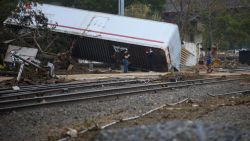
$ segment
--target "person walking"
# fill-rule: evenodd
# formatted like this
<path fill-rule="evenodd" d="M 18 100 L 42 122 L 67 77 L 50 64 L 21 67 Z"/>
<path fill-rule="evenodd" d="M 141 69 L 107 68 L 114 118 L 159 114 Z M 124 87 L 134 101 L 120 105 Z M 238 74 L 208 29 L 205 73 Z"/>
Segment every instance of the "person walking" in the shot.
<path fill-rule="evenodd" d="M 128 60 L 130 56 L 130 53 L 129 55 L 127 48 L 126 51 L 124 53 L 123 59 L 124 73 L 127 73 L 128 72 L 128 68 L 129 62 Z"/>
<path fill-rule="evenodd" d="M 199 56 L 198 60 L 198 64 L 195 69 L 195 73 L 198 74 L 199 74 L 200 69 L 204 69 L 207 70 L 208 69 L 206 65 L 205 64 L 205 58 L 206 54 L 203 48 L 200 48 Z"/>
<path fill-rule="evenodd" d="M 211 73 L 213 71 L 212 66 L 212 55 L 211 48 L 208 48 L 207 53 L 207 73 Z"/>

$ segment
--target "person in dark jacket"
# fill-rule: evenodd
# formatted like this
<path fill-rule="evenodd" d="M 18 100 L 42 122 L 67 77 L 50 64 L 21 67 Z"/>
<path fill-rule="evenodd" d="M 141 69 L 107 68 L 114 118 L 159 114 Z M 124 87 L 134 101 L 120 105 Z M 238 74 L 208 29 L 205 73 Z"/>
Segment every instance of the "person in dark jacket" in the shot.
<path fill-rule="evenodd" d="M 148 71 L 152 71 L 153 69 L 154 57 L 154 53 L 152 49 L 149 49 L 146 51 L 148 63 Z"/>

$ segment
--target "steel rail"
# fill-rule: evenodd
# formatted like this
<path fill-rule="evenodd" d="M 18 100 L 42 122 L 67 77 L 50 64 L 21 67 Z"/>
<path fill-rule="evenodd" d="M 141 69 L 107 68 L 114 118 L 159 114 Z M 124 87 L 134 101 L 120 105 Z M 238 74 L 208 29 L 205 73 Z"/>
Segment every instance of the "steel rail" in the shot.
<path fill-rule="evenodd" d="M 0 91 L 0 95 L 10 94 L 24 92 L 34 91 L 35 89 L 35 91 L 42 90 L 46 90 L 56 88 L 64 88 L 68 86 L 83 85 L 96 84 L 105 83 L 109 83 L 114 82 L 118 83 L 122 81 L 125 81 L 123 80 L 119 80 L 111 81 L 113 80 L 108 81 L 108 80 L 106 81 L 89 82 L 85 82 L 69 83 L 64 83 L 56 84 L 44 85 L 32 87 L 21 87 L 21 89 L 19 90 L 8 90 Z M 127 81 L 132 81 L 128 79 Z M 141 81 L 139 80 L 137 80 L 137 81 Z M 134 79 L 133 82 L 134 81 L 135 81 Z"/>
<path fill-rule="evenodd" d="M 227 82 L 231 81 L 244 80 L 242 79 L 230 79 L 226 80 L 220 80 L 208 82 L 204 82 L 188 84 L 181 85 L 177 86 L 163 87 L 152 88 L 140 90 L 136 90 L 128 92 L 118 92 L 111 94 L 104 94 L 99 92 L 110 92 L 114 90 L 116 89 L 113 89 L 109 89 L 105 90 L 93 91 L 82 93 L 75 93 L 67 94 L 52 96 L 42 97 L 30 99 L 24 99 L 16 101 L 1 102 L 0 105 L 2 105 L 2 108 L 1 106 L 0 111 L 12 110 L 17 109 L 30 107 L 34 107 L 44 105 L 48 105 L 60 103 L 71 102 L 86 100 L 100 99 L 105 98 L 112 97 L 116 97 L 129 95 L 141 93 L 146 92 L 156 92 L 162 90 L 178 88 L 186 87 L 196 85 L 201 85 L 215 83 Z M 6 105 L 14 104 L 18 103 L 17 104 L 20 102 L 26 103 L 24 104 L 26 105 L 21 105 L 3 106 Z M 28 102 L 36 102 L 34 103 L 30 103 L 26 104 Z M 129 89 L 134 89 L 134 86 L 133 88 L 129 87 Z M 92 95 L 96 93 L 98 95 Z M 83 96 L 84 94 L 84 97 L 80 97 L 78 96 Z M 61 98 L 65 98 L 66 96 L 66 100 Z M 123 88 L 121 89 L 125 89 L 127 88 Z M 147 87 L 147 84 L 146 86 L 143 87 Z M 90 96 L 88 95 L 93 94 Z M 115 90 L 118 90 L 119 88 L 118 89 Z"/>
<path fill-rule="evenodd" d="M 42 94 L 50 92 L 65 92 L 71 89 L 85 88 L 93 86 L 94 87 L 96 87 L 102 85 L 109 85 L 121 82 L 123 83 L 122 81 L 114 81 L 114 83 L 113 83 L 109 81 L 106 81 L 110 83 L 99 83 L 92 85 L 89 84 L 84 86 L 78 85 L 76 87 L 75 82 L 73 86 L 69 85 L 67 85 L 71 87 L 65 87 L 65 85 L 58 87 L 51 87 L 45 88 L 47 87 L 40 89 L 30 89 L 27 91 L 16 91 L 14 90 L 10 93 L 5 93 L 2 97 L 0 92 L 0 101 L 3 100 L 10 98 L 19 98 L 26 95 L 27 96 L 31 95 L 29 96 L 35 95 Z M 192 80 L 182 81 L 178 81 L 178 83 L 190 83 L 196 81 L 204 81 L 221 79 L 221 77 L 215 77 L 217 78 L 200 79 Z M 139 82 L 143 82 L 145 81 L 138 79 L 140 80 L 131 80 L 129 78 L 127 83 L 132 83 L 132 81 Z M 175 83 L 177 82 L 168 82 L 168 84 Z M 151 80 L 154 81 L 156 80 Z M 106 82 L 105 80 L 104 82 Z M 123 82 L 125 83 L 127 82 Z M 8 96 L 5 96 L 6 95 Z"/>
<path fill-rule="evenodd" d="M 32 85 L 24 86 L 19 86 L 21 90 L 22 89 L 29 89 L 33 87 L 35 88 L 38 87 L 48 87 L 63 86 L 68 85 L 83 84 L 98 83 L 108 82 L 113 81 L 128 80 L 132 80 L 130 79 L 119 79 L 115 78 L 117 79 L 102 80 L 94 81 L 89 81 L 85 82 L 87 81 L 82 82 L 84 81 L 79 81 L 64 83 L 47 84 L 45 84 Z M 0 92 L 6 90 L 13 90 L 13 88 L 11 87 L 7 88 L 0 88 Z"/>
<path fill-rule="evenodd" d="M 76 82 L 61 83 L 50 84 L 46 84 L 34 85 L 23 86 L 19 86 L 20 89 L 26 89 L 40 87 L 49 87 L 60 86 L 64 85 L 77 84 L 82 84 L 93 83 L 97 83 L 101 81 L 94 81 L 86 82 L 78 81 Z M 13 90 L 13 88 L 11 87 L 7 87 L 9 88 L 0 88 L 0 92 L 2 91 L 9 90 Z M 101 82 L 106 82 L 111 80 L 104 80 Z"/>
<path fill-rule="evenodd" d="M 50 84 L 35 85 L 27 86 L 19 86 L 20 90 L 13 90 L 13 88 L 0 88 L 0 96 L 4 94 L 18 93 L 27 91 L 40 90 L 46 90 L 51 87 L 53 87 L 51 88 L 58 87 L 56 88 L 67 86 L 80 84 L 84 84 L 99 83 L 114 81 L 114 82 L 119 81 L 120 81 L 120 79 L 112 79 L 110 80 L 104 80 L 85 82 L 74 82 L 66 83 Z M 214 78 L 202 79 L 197 79 L 197 81 L 199 80 L 203 81 L 204 80 L 216 79 L 220 79 L 222 77 L 218 77 Z M 155 81 L 159 79 L 157 79 L 152 79 L 152 81 Z M 188 80 L 189 82 L 194 81 L 192 80 Z M 125 78 L 121 80 L 126 80 Z M 132 79 L 127 79 L 127 80 L 131 80 Z M 143 80 L 144 79 L 140 80 L 143 81 Z"/>
<path fill-rule="evenodd" d="M 0 101 L 0 105 L 6 103 L 24 102 L 26 102 L 36 100 L 38 101 L 42 99 L 43 100 L 47 98 L 47 99 L 58 98 L 58 97 L 61 98 L 71 96 L 71 97 L 81 95 L 88 95 L 93 94 L 107 92 L 105 93 L 119 91 L 117 92 L 124 90 L 128 90 L 142 88 L 150 88 L 159 86 L 162 87 L 166 87 L 170 84 L 175 84 L 173 85 L 179 84 L 186 83 L 186 81 L 182 81 L 180 82 L 174 82 L 160 83 L 144 85 L 140 85 L 127 87 L 122 87 L 109 89 L 99 90 L 93 90 L 84 92 L 80 92 L 64 93 L 55 95 L 47 96 L 38 97 L 32 98 L 27 98 L 14 100 Z M 202 84 L 205 82 L 199 80 L 200 81 L 196 81 L 201 83 L 197 83 L 196 85 Z M 197 82 L 195 81 L 190 81 L 194 84 L 193 82 Z M 222 80 L 225 81 L 231 81 L 229 80 Z M 205 84 L 208 83 L 207 81 Z M 235 79 L 238 80 L 240 79 Z M 170 88 L 172 87 L 167 87 Z M 235 80 L 234 78 L 233 80 Z M 188 82 L 190 82 L 189 80 Z M 220 82 L 222 82 L 221 80 Z"/>
<path fill-rule="evenodd" d="M 126 81 L 113 82 L 105 83 L 92 84 L 86 85 L 80 85 L 72 86 L 64 88 L 50 88 L 45 90 L 35 91 L 31 91 L 19 93 L 15 94 L 7 95 L 0 96 L 0 101 L 2 101 L 8 99 L 15 99 L 13 98 L 20 99 L 22 97 L 34 96 L 39 97 L 37 96 L 51 95 L 49 94 L 53 95 L 57 94 L 55 92 L 66 92 L 74 90 L 78 90 L 79 89 L 81 90 L 86 89 L 90 87 L 97 87 L 108 86 L 110 85 L 115 86 L 128 83 L 139 83 L 142 81 L 134 80 L 130 80 Z M 53 91 L 53 94 L 50 93 L 52 93 Z"/>
<path fill-rule="evenodd" d="M 0 101 L 11 99 L 20 99 L 22 97 L 27 97 L 34 96 L 38 97 L 40 96 L 49 95 L 46 93 L 53 92 L 60 92 L 60 91 L 64 92 L 74 89 L 83 89 L 89 87 L 105 86 L 115 84 L 118 82 L 111 83 L 113 82 L 105 84 L 90 85 L 84 86 L 74 86 L 66 88 L 60 89 L 56 89 L 49 91 L 51 90 L 37 91 L 20 93 L 13 95 L 7 95 L 0 97 Z M 151 84 L 151 85 L 149 84 L 146 86 L 150 87 L 148 86 L 168 85 L 180 83 L 187 83 L 200 82 L 212 80 L 218 80 L 222 78 L 210 78 L 208 79 L 203 79 L 189 80 L 185 81 L 171 82 L 166 82 Z M 143 86 L 133 86 L 136 87 L 144 87 L 145 85 L 141 85 Z M 126 83 L 133 82 L 131 81 L 133 80 L 125 82 L 123 83 Z M 123 88 L 119 88 L 120 91 Z M 135 79 L 134 81 L 136 82 Z M 125 88 L 127 88 L 126 86 Z M 110 88 L 109 90 L 111 90 Z M 131 87 L 132 89 L 132 86 Z"/>

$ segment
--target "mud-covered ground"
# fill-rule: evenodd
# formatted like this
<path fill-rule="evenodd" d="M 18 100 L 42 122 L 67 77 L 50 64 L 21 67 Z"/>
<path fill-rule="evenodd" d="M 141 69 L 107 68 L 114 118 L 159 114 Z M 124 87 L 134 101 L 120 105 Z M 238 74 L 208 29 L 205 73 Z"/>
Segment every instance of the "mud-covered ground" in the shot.
<path fill-rule="evenodd" d="M 154 112 L 144 117 L 135 120 L 127 121 L 122 122 L 109 127 L 104 130 L 109 130 L 113 131 L 130 128 L 137 127 L 144 125 L 149 125 L 179 120 L 183 121 L 190 120 L 194 121 L 198 120 L 207 123 L 217 124 L 230 126 L 243 131 L 250 131 L 250 96 L 244 95 L 237 96 L 231 96 L 215 97 L 217 98 L 211 97 L 207 98 L 207 100 L 203 101 L 199 101 L 189 100 L 181 104 L 174 106 L 168 106 Z M 101 131 L 92 131 L 86 134 L 82 134 L 79 138 L 70 140 L 93 140 Z M 136 131 L 134 133 L 136 136 Z"/>
<path fill-rule="evenodd" d="M 237 81 L 205 85 L 195 86 L 177 89 L 163 91 L 156 93 L 150 93 L 126 97 L 121 97 L 117 99 L 111 99 L 100 101 L 92 101 L 72 103 L 67 103 L 56 106 L 51 106 L 32 109 L 27 109 L 15 111 L 8 113 L 1 113 L 0 118 L 0 140 L 8 141 L 21 140 L 56 140 L 66 136 L 66 132 L 71 128 L 80 131 L 95 125 L 100 126 L 113 122 L 112 121 L 141 114 L 158 107 L 164 104 L 177 102 L 186 98 L 190 98 L 187 102 L 174 106 L 168 106 L 141 118 L 116 124 L 104 130 L 115 130 L 156 123 L 175 120 L 199 120 L 231 125 L 232 126 L 244 130 L 250 130 L 250 114 L 249 110 L 250 106 L 250 99 L 249 95 L 238 95 L 218 97 L 212 97 L 207 94 L 218 94 L 222 93 L 250 89 L 250 83 L 248 79 L 243 81 Z M 93 131 L 82 134 L 77 138 L 72 138 L 69 140 L 93 140 L 100 131 Z"/>

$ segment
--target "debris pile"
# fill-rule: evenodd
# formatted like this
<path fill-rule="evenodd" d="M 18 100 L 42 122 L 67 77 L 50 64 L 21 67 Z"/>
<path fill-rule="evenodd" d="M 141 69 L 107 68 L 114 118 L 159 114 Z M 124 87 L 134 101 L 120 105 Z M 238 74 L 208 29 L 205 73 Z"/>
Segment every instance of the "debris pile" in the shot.
<path fill-rule="evenodd" d="M 234 69 L 240 67 L 238 66 L 242 66 L 243 65 L 238 62 L 233 60 L 229 61 L 231 60 L 227 60 L 222 62 L 221 63 L 221 67 L 223 68 L 230 69 Z"/>
<path fill-rule="evenodd" d="M 172 73 L 169 73 L 165 75 L 161 76 L 161 79 L 164 81 L 181 81 L 190 80 L 203 78 L 206 76 L 198 75 L 194 74 L 196 73 L 181 72 L 176 72 Z"/>

